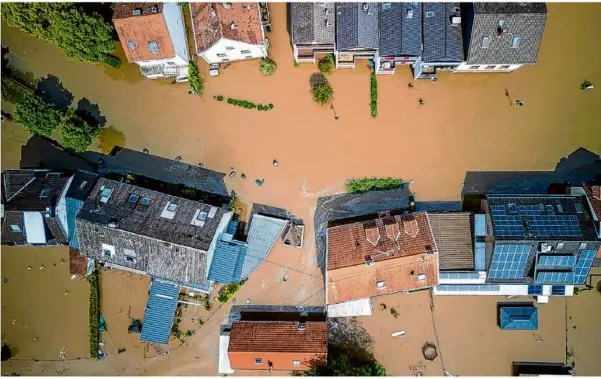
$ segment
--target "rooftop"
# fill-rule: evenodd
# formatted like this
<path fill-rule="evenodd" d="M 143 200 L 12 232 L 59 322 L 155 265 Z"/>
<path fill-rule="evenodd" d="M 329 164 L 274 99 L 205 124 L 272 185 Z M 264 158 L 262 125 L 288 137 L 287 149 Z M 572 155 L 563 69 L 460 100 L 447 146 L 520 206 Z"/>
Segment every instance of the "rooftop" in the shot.
<path fill-rule="evenodd" d="M 142 331 L 140 338 L 143 341 L 162 344 L 168 343 L 179 294 L 179 288 L 174 285 L 155 280 L 151 282 L 147 306 L 145 310 Z"/>
<path fill-rule="evenodd" d="M 175 56 L 175 50 L 163 15 L 164 3 L 116 3 L 114 7 L 113 19 L 113 23 L 118 34 L 126 56 L 130 63 L 141 61 L 171 58 Z M 151 41 L 157 48 L 151 49 Z"/>
<path fill-rule="evenodd" d="M 601 221 L 601 185 L 589 185 L 583 182 L 583 187 L 586 193 L 587 198 L 591 205 L 593 211 L 596 216 L 598 221 Z"/>
<path fill-rule="evenodd" d="M 428 216 L 436 244 L 438 249 L 440 265 L 441 270 L 474 270 L 474 252 L 472 238 L 472 216 L 468 213 L 462 213 L 428 213 Z"/>
<path fill-rule="evenodd" d="M 66 197 L 78 200 L 85 200 L 90 192 L 93 188 L 95 183 L 98 178 L 98 175 L 90 172 L 82 171 L 77 171 L 75 174 L 66 194 Z"/>
<path fill-rule="evenodd" d="M 407 215 L 396 215 L 384 214 L 377 219 L 363 222 L 357 222 L 328 228 L 327 235 L 327 270 L 333 270 L 345 267 L 365 264 L 368 260 L 374 262 L 421 254 L 428 252 L 435 253 L 437 250 L 427 214 L 419 212 Z"/>
<path fill-rule="evenodd" d="M 480 14 L 534 14 L 547 13 L 547 8 L 545 3 L 495 3 L 479 2 L 474 4 L 474 9 L 475 13 Z"/>
<path fill-rule="evenodd" d="M 367 3 L 371 6 L 376 6 L 380 8 L 379 15 L 379 52 L 380 56 L 417 56 L 421 55 L 422 36 L 422 4 L 409 2 L 403 3 Z"/>
<path fill-rule="evenodd" d="M 291 7 L 292 31 L 292 44 L 334 44 L 335 40 L 335 15 L 334 13 L 335 3 L 331 2 L 318 3 L 302 2 L 292 2 Z"/>
<path fill-rule="evenodd" d="M 46 211 L 46 208 L 56 206 L 62 192 L 69 178 L 62 173 L 45 170 L 21 169 L 7 169 L 2 174 L 2 199 L 5 211 Z"/>
<path fill-rule="evenodd" d="M 424 62 L 462 62 L 464 59 L 463 42 L 460 6 L 459 2 L 443 3 L 432 3 L 428 2 L 423 4 L 423 11 L 425 15 L 423 19 L 423 58 Z"/>
<path fill-rule="evenodd" d="M 338 50 L 357 49 L 357 48 L 378 49 L 379 15 L 379 3 L 336 3 L 336 44 Z M 365 4 L 368 9 L 363 9 Z"/>
<path fill-rule="evenodd" d="M 515 304 L 498 304 L 499 320 L 499 328 L 506 330 L 538 330 L 538 311 L 536 307 L 532 305 L 519 305 Z"/>
<path fill-rule="evenodd" d="M 258 45 L 264 42 L 263 34 L 260 15 L 258 7 L 258 3 L 248 2 L 231 2 L 226 3 L 190 3 L 190 7 L 196 44 L 199 53 L 206 51 L 222 38 L 242 42 L 253 45 Z"/>

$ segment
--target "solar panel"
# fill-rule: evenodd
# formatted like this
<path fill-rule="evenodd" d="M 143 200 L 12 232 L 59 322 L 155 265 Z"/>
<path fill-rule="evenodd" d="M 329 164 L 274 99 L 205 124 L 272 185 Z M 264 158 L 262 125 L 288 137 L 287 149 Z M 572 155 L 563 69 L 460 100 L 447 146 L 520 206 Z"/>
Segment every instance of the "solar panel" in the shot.
<path fill-rule="evenodd" d="M 559 272 L 539 271 L 536 278 L 536 283 L 547 284 L 572 284 L 574 277 L 574 273 L 570 271 L 571 272 Z"/>
<path fill-rule="evenodd" d="M 550 236 L 554 237 L 559 236 L 581 236 L 582 234 L 578 219 L 575 215 L 542 215 L 540 216 L 527 216 L 528 225 L 533 234 L 537 236 Z"/>
<path fill-rule="evenodd" d="M 543 289 L 542 285 L 533 285 L 529 286 L 528 287 L 528 295 L 542 295 L 542 289 Z"/>
<path fill-rule="evenodd" d="M 572 268 L 576 262 L 576 256 L 570 255 L 557 255 L 553 256 L 541 256 L 536 267 L 540 270 L 562 268 Z"/>
<path fill-rule="evenodd" d="M 517 237 L 525 237 L 523 222 L 521 216 L 515 216 L 499 215 L 497 216 L 493 216 L 494 233 L 498 236 Z"/>
<path fill-rule="evenodd" d="M 491 205 L 490 207 L 491 213 L 493 216 L 498 215 L 506 215 L 506 209 L 504 205 Z"/>
<path fill-rule="evenodd" d="M 534 216 L 537 215 L 541 215 L 541 211 L 537 205 L 520 205 L 518 206 L 519 212 L 520 214 L 525 215 L 530 215 Z"/>
<path fill-rule="evenodd" d="M 573 284 L 584 284 L 591 268 L 591 266 L 596 254 L 596 250 L 581 250 L 579 258 L 574 269 L 574 279 Z"/>
<path fill-rule="evenodd" d="M 439 279 L 479 279 L 479 273 L 477 272 L 440 272 L 439 275 Z"/>
<path fill-rule="evenodd" d="M 483 284 L 485 285 L 440 285 L 437 287 L 437 291 L 444 292 L 496 292 L 500 291 L 500 285 Z"/>
<path fill-rule="evenodd" d="M 494 251 L 489 271 L 488 278 L 493 279 L 522 279 L 530 253 L 530 245 L 496 245 Z"/>

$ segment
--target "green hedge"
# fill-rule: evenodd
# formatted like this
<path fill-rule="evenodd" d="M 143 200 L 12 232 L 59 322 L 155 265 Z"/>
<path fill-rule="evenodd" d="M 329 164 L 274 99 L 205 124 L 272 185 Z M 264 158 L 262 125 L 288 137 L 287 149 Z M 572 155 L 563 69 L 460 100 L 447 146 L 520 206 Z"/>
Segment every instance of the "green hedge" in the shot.
<path fill-rule="evenodd" d="M 235 294 L 240 288 L 244 282 L 234 282 L 228 284 L 224 286 L 218 296 L 218 301 L 222 303 L 227 303 Z"/>
<path fill-rule="evenodd" d="M 99 274 L 97 270 L 96 270 L 86 278 L 90 285 L 89 312 L 89 346 L 91 359 L 97 359 L 98 355 L 99 339 L 100 306 L 100 291 Z"/>
<path fill-rule="evenodd" d="M 372 178 L 350 179 L 346 180 L 346 187 L 348 192 L 353 193 L 362 193 L 370 191 L 380 191 L 387 190 L 400 189 L 403 184 L 403 180 L 399 178 L 394 178 L 391 177 L 387 178 Z"/>
<path fill-rule="evenodd" d="M 378 86 L 377 81 L 376 74 L 372 72 L 371 75 L 371 89 L 370 93 L 371 99 L 371 115 L 373 118 L 377 117 L 377 110 L 378 90 Z"/>
<path fill-rule="evenodd" d="M 325 57 L 321 58 L 318 62 L 318 68 L 321 73 L 325 75 L 327 75 L 331 74 L 334 69 L 335 65 L 335 59 L 334 54 L 327 54 Z"/>
<path fill-rule="evenodd" d="M 197 66 L 194 62 L 189 62 L 188 71 L 188 77 L 189 89 L 195 94 L 199 96 L 203 94 L 204 90 L 204 86 Z"/>
<path fill-rule="evenodd" d="M 256 109 L 260 111 L 267 111 L 273 109 L 274 107 L 272 103 L 266 105 L 258 103 L 258 104 L 245 100 L 236 99 L 228 98 L 226 103 L 233 105 L 244 108 L 249 109 Z M 223 101 L 223 96 L 219 95 L 220 96 L 214 96 L 214 99 L 218 101 Z"/>

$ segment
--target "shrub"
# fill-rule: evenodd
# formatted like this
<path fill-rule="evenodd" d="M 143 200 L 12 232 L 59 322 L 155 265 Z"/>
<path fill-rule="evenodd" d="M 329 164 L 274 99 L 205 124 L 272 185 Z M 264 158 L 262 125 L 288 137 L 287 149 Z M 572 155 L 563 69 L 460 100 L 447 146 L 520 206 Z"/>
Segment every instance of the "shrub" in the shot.
<path fill-rule="evenodd" d="M 261 111 L 263 110 L 263 107 L 260 103 L 257 107 L 258 110 Z"/>
<path fill-rule="evenodd" d="M 15 104 L 19 103 L 29 94 L 34 92 L 32 89 L 26 86 L 17 80 L 13 78 L 8 76 L 7 74 L 3 74 L 1 78 L 1 87 L 2 100 Z"/>
<path fill-rule="evenodd" d="M 333 54 L 327 54 L 327 55 L 320 59 L 318 63 L 318 68 L 321 73 L 325 75 L 327 75 L 331 74 L 334 68 L 335 64 L 335 59 Z"/>
<path fill-rule="evenodd" d="M 390 310 L 391 315 L 395 318 L 398 318 L 399 314 L 397 310 L 395 309 L 397 308 L 391 307 Z"/>
<path fill-rule="evenodd" d="M 272 103 L 271 103 L 268 105 L 269 109 L 273 109 L 274 107 Z"/>
<path fill-rule="evenodd" d="M 117 57 L 109 54 L 105 54 L 105 55 L 101 57 L 102 63 L 103 63 L 108 66 L 114 68 L 120 68 L 121 64 L 121 60 Z"/>
<path fill-rule="evenodd" d="M 211 311 L 212 307 L 212 304 L 210 300 L 210 296 L 207 294 L 204 299 L 204 306 L 205 310 L 210 311 Z"/>
<path fill-rule="evenodd" d="M 333 89 L 327 80 L 319 83 L 314 84 L 311 89 L 314 101 L 321 105 L 329 104 L 333 97 Z"/>
<path fill-rule="evenodd" d="M 196 196 L 196 190 L 193 188 L 184 187 L 180 191 L 182 195 L 187 197 L 192 198 Z"/>
<path fill-rule="evenodd" d="M 269 58 L 265 58 L 260 61 L 260 69 L 263 74 L 267 76 L 270 76 L 274 74 L 277 68 L 277 64 L 272 60 Z"/>
<path fill-rule="evenodd" d="M 300 67 L 300 63 L 295 60 L 293 62 L 295 68 L 296 68 Z"/>
<path fill-rule="evenodd" d="M 362 193 L 370 191 L 378 191 L 398 189 L 402 187 L 403 183 L 402 179 L 394 178 L 388 177 L 390 178 L 370 178 L 354 179 L 350 179 L 346 181 L 346 187 L 348 192 L 353 193 Z"/>
<path fill-rule="evenodd" d="M 100 295 L 99 274 L 97 270 L 93 270 L 95 271 L 87 277 L 90 286 L 89 309 L 89 350 L 91 358 L 97 359 L 98 355 L 100 313 Z"/>
<path fill-rule="evenodd" d="M 23 125 L 29 133 L 49 137 L 61 122 L 62 112 L 52 104 L 46 101 L 41 97 L 33 93 L 22 93 L 20 102 L 16 104 L 15 111 L 15 121 Z"/>
<path fill-rule="evenodd" d="M 243 283 L 244 282 L 234 282 L 226 285 L 222 288 L 218 296 L 218 301 L 222 303 L 227 303 L 234 295 L 239 289 Z"/>
<path fill-rule="evenodd" d="M 219 95 L 215 97 L 217 101 L 221 101 L 220 102 L 224 100 L 224 97 L 220 95 Z"/>
<path fill-rule="evenodd" d="M 191 61 L 188 67 L 188 82 L 190 91 L 195 94 L 199 96 L 203 95 L 204 88 L 202 79 L 201 79 L 199 71 L 196 63 Z"/>
<path fill-rule="evenodd" d="M 60 132 L 62 145 L 67 148 L 73 149 L 77 152 L 83 152 L 87 150 L 93 139 L 95 137 L 100 133 L 100 129 L 91 125 L 85 121 L 75 117 L 67 117 L 62 121 Z"/>
<path fill-rule="evenodd" d="M 234 100 L 232 98 L 228 98 L 227 101 L 228 104 L 233 104 Z"/>
<path fill-rule="evenodd" d="M 371 108 L 371 115 L 374 119 L 377 115 L 377 104 L 378 94 L 377 81 L 376 74 L 372 72 L 371 75 L 371 92 L 370 90 L 371 102 L 370 104 Z"/>

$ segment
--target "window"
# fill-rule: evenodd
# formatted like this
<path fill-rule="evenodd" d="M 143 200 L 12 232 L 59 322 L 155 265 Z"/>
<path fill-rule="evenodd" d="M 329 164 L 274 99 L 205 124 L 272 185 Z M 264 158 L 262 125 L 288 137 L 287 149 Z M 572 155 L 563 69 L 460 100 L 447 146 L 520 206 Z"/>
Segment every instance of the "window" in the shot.
<path fill-rule="evenodd" d="M 488 65 L 490 66 L 486 66 L 485 69 L 491 70 L 495 69 L 496 65 Z"/>
<path fill-rule="evenodd" d="M 429 18 L 434 17 L 435 14 L 434 11 L 427 11 L 426 13 L 426 17 Z"/>
<path fill-rule="evenodd" d="M 504 29 L 503 28 L 505 24 L 505 21 L 503 20 L 499 20 L 498 24 L 498 28 L 500 29 Z"/>
<path fill-rule="evenodd" d="M 418 274 L 417 279 L 421 281 L 426 280 L 426 274 L 424 273 L 420 273 L 422 274 Z"/>
<path fill-rule="evenodd" d="M 219 53 L 218 52 L 217 57 L 223 58 L 221 57 L 225 57 L 228 56 L 224 53 Z"/>
<path fill-rule="evenodd" d="M 391 3 L 383 3 L 382 8 L 382 10 L 387 10 L 391 9 Z"/>
<path fill-rule="evenodd" d="M 490 41 L 490 37 L 486 36 L 488 37 L 484 37 L 482 41 L 481 48 L 486 49 L 489 47 Z"/>
<path fill-rule="evenodd" d="M 39 197 L 42 198 L 46 198 L 48 197 L 50 193 L 50 189 L 43 189 L 41 192 Z"/>
<path fill-rule="evenodd" d="M 300 361 L 298 360 L 293 360 L 292 362 L 293 366 L 300 366 Z"/>
<path fill-rule="evenodd" d="M 148 44 L 148 46 L 151 52 L 154 53 L 158 53 L 159 51 L 159 47 L 157 42 L 155 41 L 149 41 Z"/>
<path fill-rule="evenodd" d="M 175 212 L 177 209 L 178 208 L 178 204 L 172 203 L 170 202 L 167 207 L 167 210 L 171 212 Z"/>
<path fill-rule="evenodd" d="M 583 208 L 581 203 L 575 203 L 574 206 L 575 204 L 575 209 L 577 213 L 583 213 Z"/>
<path fill-rule="evenodd" d="M 502 70 L 506 69 L 509 69 L 510 67 L 510 65 L 503 65 L 498 68 Z"/>
<path fill-rule="evenodd" d="M 512 48 L 518 48 L 520 44 L 521 38 L 518 36 L 514 36 L 512 39 Z"/>
<path fill-rule="evenodd" d="M 564 245 L 564 242 L 559 242 L 557 245 L 556 249 L 563 249 Z"/>
<path fill-rule="evenodd" d="M 139 196 L 135 194 L 131 194 L 128 200 L 128 202 L 127 206 L 131 209 L 135 209 L 136 206 L 140 197 Z"/>
<path fill-rule="evenodd" d="M 231 51 L 229 50 L 234 50 L 234 47 L 230 46 L 226 46 L 226 50 Z"/>
<path fill-rule="evenodd" d="M 166 62 L 167 65 L 171 66 L 175 66 L 178 64 L 174 62 Z"/>
<path fill-rule="evenodd" d="M 386 282 L 384 281 L 379 281 L 375 284 L 377 285 L 377 289 L 382 289 L 386 288 Z"/>
<path fill-rule="evenodd" d="M 21 229 L 19 225 L 13 224 L 11 226 L 11 230 L 14 232 L 21 232 Z"/>
<path fill-rule="evenodd" d="M 413 10 L 407 10 L 407 17 L 408 19 L 412 19 L 413 17 Z"/>
<path fill-rule="evenodd" d="M 135 251 L 130 249 L 124 249 L 125 260 L 130 263 L 136 263 L 136 259 L 137 255 Z"/>
<path fill-rule="evenodd" d="M 80 190 L 84 189 L 87 184 L 87 181 L 83 181 L 80 185 L 79 188 Z"/>
<path fill-rule="evenodd" d="M 137 208 L 140 211 L 145 212 L 148 208 L 150 206 L 151 202 L 152 199 L 147 197 L 143 197 L 139 204 Z"/>
<path fill-rule="evenodd" d="M 261 364 L 263 363 L 263 359 L 261 358 L 255 358 L 255 364 Z"/>
<path fill-rule="evenodd" d="M 100 196 L 100 202 L 104 203 L 108 202 L 113 190 L 110 188 L 105 188 L 107 187 L 103 188 L 102 188 Z"/>
<path fill-rule="evenodd" d="M 130 50 L 134 51 L 136 49 L 136 45 L 135 42 L 130 40 L 129 42 L 128 40 L 128 46 Z"/>
<path fill-rule="evenodd" d="M 140 8 L 136 8 L 138 9 L 133 10 L 132 14 L 135 16 L 140 16 L 142 11 Z"/>
<path fill-rule="evenodd" d="M 469 68 L 470 70 L 479 69 L 480 66 L 476 65 L 471 66 Z"/>
<path fill-rule="evenodd" d="M 249 50 L 243 50 L 242 49 L 241 54 L 249 54 L 252 52 Z"/>
<path fill-rule="evenodd" d="M 557 207 L 558 213 L 563 213 L 563 207 L 559 204 L 557 204 Z"/>
<path fill-rule="evenodd" d="M 197 220 L 201 221 L 205 221 L 207 217 L 207 213 L 205 212 L 199 212 L 198 217 L 197 215 Z"/>
<path fill-rule="evenodd" d="M 582 242 L 581 244 L 580 242 L 579 249 L 582 250 L 587 248 L 587 244 L 586 242 Z"/>
<path fill-rule="evenodd" d="M 221 60 L 223 61 L 221 62 L 228 62 L 229 60 L 230 59 L 225 58 Z"/>
<path fill-rule="evenodd" d="M 103 242 L 102 247 L 102 254 L 103 258 L 108 259 L 114 257 L 115 253 L 115 247 L 111 245 L 105 244 Z"/>

